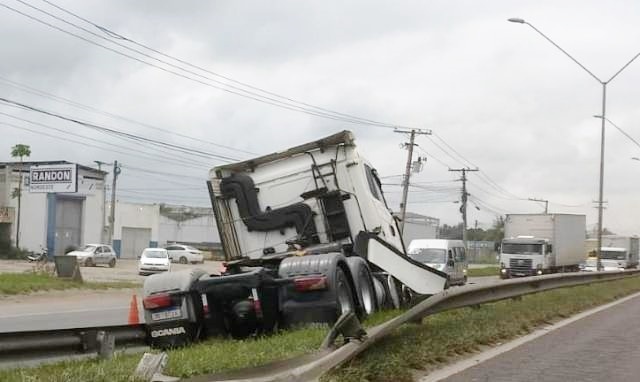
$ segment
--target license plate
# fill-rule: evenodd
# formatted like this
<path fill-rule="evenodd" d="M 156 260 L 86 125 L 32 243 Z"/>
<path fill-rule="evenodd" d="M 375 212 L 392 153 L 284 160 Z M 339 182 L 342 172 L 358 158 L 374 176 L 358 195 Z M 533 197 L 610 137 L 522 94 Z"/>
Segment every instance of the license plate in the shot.
<path fill-rule="evenodd" d="M 181 309 L 179 308 L 175 308 L 171 309 L 158 312 L 152 313 L 151 316 L 152 320 L 156 321 L 161 320 L 163 320 L 173 318 L 177 318 L 181 317 Z"/>

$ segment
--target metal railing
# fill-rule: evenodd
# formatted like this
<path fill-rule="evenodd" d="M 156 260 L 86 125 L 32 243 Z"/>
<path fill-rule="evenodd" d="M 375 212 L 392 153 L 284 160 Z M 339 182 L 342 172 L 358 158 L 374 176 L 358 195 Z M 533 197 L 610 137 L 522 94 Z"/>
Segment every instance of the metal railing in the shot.
<path fill-rule="evenodd" d="M 344 345 L 336 348 L 324 348 L 315 353 L 258 367 L 261 371 L 257 378 L 255 369 L 232 371 L 222 376 L 210 376 L 209 381 L 227 381 L 260 382 L 292 380 L 297 381 L 315 380 L 330 370 L 351 359 L 391 333 L 402 324 L 419 320 L 427 316 L 443 311 L 493 302 L 559 288 L 623 279 L 640 275 L 640 270 L 628 270 L 605 272 L 587 272 L 547 275 L 506 280 L 491 284 L 473 285 L 449 289 L 425 299 L 404 313 L 384 323 L 368 329 L 362 340 L 352 340 Z M 10 333 L 0 333 L 0 358 L 28 356 L 43 353 L 99 353 L 101 344 L 100 340 L 106 333 L 112 336 L 118 346 L 144 345 L 146 341 L 146 332 L 143 324 L 134 326 L 122 326 Z M 200 376 L 197 380 L 202 381 L 208 378 Z"/>
<path fill-rule="evenodd" d="M 449 289 L 426 299 L 404 313 L 384 323 L 367 330 L 367 337 L 362 341 L 352 341 L 330 352 L 320 352 L 309 357 L 308 362 L 300 365 L 298 359 L 292 359 L 290 368 L 286 368 L 286 362 L 280 362 L 274 372 L 269 373 L 269 368 L 262 366 L 261 369 L 267 371 L 259 377 L 255 378 L 242 376 L 247 375 L 242 371 L 219 378 L 212 377 L 209 381 L 213 382 L 224 381 L 247 382 L 294 381 L 305 381 L 316 380 L 330 370 L 353 358 L 392 332 L 403 324 L 419 320 L 429 315 L 448 310 L 498 301 L 554 289 L 616 280 L 640 275 L 640 270 L 628 270 L 624 271 L 598 272 L 586 272 L 546 275 L 501 281 L 494 284 L 474 285 Z"/>

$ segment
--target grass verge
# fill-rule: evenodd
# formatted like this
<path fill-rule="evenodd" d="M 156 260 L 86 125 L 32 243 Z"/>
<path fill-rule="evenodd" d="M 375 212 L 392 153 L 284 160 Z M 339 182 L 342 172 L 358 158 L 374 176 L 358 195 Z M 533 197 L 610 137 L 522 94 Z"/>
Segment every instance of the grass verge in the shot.
<path fill-rule="evenodd" d="M 80 289 L 91 289 L 95 290 L 113 288 L 136 288 L 141 285 L 130 282 L 76 282 L 62 279 L 43 273 L 33 273 L 4 273 L 0 274 L 0 295 L 9 295 L 24 294 L 38 291 L 53 290 Z"/>
<path fill-rule="evenodd" d="M 483 305 L 479 309 L 464 308 L 441 313 L 426 318 L 422 324 L 406 324 L 352 361 L 323 378 L 323 382 L 334 381 L 413 381 L 416 371 L 428 371 L 458 356 L 479 350 L 483 346 L 494 345 L 528 333 L 540 326 L 570 316 L 598 305 L 601 305 L 627 295 L 640 291 L 640 277 L 634 277 L 629 279 L 554 290 L 524 297 L 519 300 L 509 300 Z"/>
<path fill-rule="evenodd" d="M 488 266 L 488 267 L 469 269 L 467 271 L 467 276 L 470 277 L 497 276 L 499 275 L 499 267 L 495 266 Z"/>
<path fill-rule="evenodd" d="M 510 300 L 484 305 L 479 309 L 461 309 L 437 314 L 426 319 L 423 324 L 407 324 L 353 361 L 325 377 L 324 381 L 411 381 L 413 376 L 412 370 L 432 368 L 455 356 L 475 351 L 484 345 L 491 345 L 530 332 L 538 326 L 613 300 L 640 290 L 640 278 L 623 280 L 551 291 L 525 297 L 517 301 Z M 187 377 L 255 366 L 312 352 L 318 348 L 327 331 L 327 327 L 309 327 L 258 339 L 242 340 L 213 339 L 187 348 L 169 351 L 169 363 L 165 371 L 168 375 Z M 0 371 L 0 381 L 14 382 L 23 381 L 90 381 L 94 382 L 111 381 L 132 381 L 131 375 L 141 355 L 119 355 L 108 361 L 70 361 L 32 368 Z M 378 312 L 366 322 L 365 326 L 377 325 L 401 313 L 397 311 Z"/>

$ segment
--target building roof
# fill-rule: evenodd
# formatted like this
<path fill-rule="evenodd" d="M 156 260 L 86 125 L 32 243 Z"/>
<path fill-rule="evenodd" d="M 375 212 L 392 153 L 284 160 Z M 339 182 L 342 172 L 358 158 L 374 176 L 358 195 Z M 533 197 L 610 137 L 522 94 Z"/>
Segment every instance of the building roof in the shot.
<path fill-rule="evenodd" d="M 70 164 L 75 164 L 75 163 L 63 160 L 58 160 L 56 161 L 23 161 L 22 164 L 23 168 L 28 167 L 35 165 L 47 165 Z M 78 168 L 83 170 L 100 174 L 105 175 L 109 173 L 107 171 L 99 170 L 95 168 L 78 164 L 77 163 Z M 0 168 L 5 168 L 9 166 L 15 167 L 20 165 L 22 163 L 18 161 L 14 161 L 12 162 L 0 162 Z"/>

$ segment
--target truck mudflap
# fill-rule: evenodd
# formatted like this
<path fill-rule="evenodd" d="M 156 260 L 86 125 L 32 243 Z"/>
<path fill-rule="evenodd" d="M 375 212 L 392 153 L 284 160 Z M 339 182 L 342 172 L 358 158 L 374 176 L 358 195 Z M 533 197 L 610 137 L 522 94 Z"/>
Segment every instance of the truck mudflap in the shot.
<path fill-rule="evenodd" d="M 444 291 L 447 280 L 447 274 L 418 262 L 410 258 L 393 246 L 387 243 L 376 235 L 371 233 L 362 232 L 357 235 L 356 242 L 355 252 L 377 266 L 392 275 L 415 292 L 425 295 L 432 295 Z"/>

